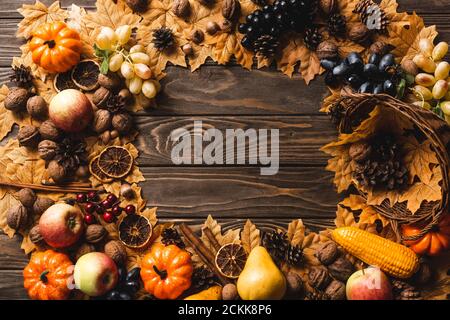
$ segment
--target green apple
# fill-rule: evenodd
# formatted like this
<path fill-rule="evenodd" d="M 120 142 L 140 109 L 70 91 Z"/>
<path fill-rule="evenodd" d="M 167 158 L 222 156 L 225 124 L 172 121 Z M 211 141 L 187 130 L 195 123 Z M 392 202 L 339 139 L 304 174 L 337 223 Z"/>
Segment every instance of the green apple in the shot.
<path fill-rule="evenodd" d="M 118 271 L 115 262 L 110 257 L 103 253 L 99 252 L 92 252 L 84 255 L 79 258 L 75 265 L 74 273 L 74 277 L 76 288 L 89 296 L 101 296 L 115 287 L 118 281 Z"/>

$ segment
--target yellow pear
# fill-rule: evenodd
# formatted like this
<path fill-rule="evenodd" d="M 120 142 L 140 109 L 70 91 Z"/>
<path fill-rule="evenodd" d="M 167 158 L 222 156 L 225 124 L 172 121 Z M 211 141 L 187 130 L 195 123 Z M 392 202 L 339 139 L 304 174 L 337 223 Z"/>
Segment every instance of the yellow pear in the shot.
<path fill-rule="evenodd" d="M 278 300 L 283 298 L 286 290 L 286 280 L 283 274 L 276 265 L 267 251 L 264 247 L 258 246 L 251 251 L 249 255 L 243 270 L 240 275 L 237 282 L 237 289 L 240 297 L 244 300 Z"/>
<path fill-rule="evenodd" d="M 213 286 L 196 294 L 187 297 L 183 300 L 220 300 L 222 297 L 221 293 L 222 291 L 222 287 L 220 286 Z"/>

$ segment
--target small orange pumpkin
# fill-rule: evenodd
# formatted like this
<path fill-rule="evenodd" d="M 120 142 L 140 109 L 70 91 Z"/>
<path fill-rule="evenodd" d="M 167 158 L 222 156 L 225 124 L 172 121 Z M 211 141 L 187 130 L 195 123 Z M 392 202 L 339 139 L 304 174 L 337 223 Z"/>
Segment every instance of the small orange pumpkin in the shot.
<path fill-rule="evenodd" d="M 141 270 L 140 274 L 144 284 L 145 290 L 154 296 L 159 299 L 175 299 L 181 295 L 184 291 L 190 287 L 193 268 L 190 254 L 186 251 L 174 245 L 165 246 L 160 243 L 155 243 L 149 252 L 144 257 L 141 264 Z"/>
<path fill-rule="evenodd" d="M 73 270 L 73 264 L 67 255 L 50 250 L 33 254 L 28 264 L 23 271 L 24 281 L 24 286 L 27 291 L 30 298 L 40 300 L 62 300 L 67 299 L 70 293 L 70 287 Z"/>
<path fill-rule="evenodd" d="M 58 21 L 41 24 L 33 33 L 31 41 L 29 43 L 29 48 L 31 52 L 33 62 L 50 72 L 55 73 L 66 72 L 79 62 L 82 49 L 82 43 L 79 34 L 75 30 L 68 28 L 64 22 Z"/>
<path fill-rule="evenodd" d="M 422 237 L 416 240 L 405 240 L 404 243 L 410 247 L 416 254 L 423 255 L 436 256 L 449 249 L 450 247 L 450 214 L 446 214 L 435 227 Z M 416 225 L 406 225 L 402 226 L 402 232 L 403 236 L 408 237 L 416 235 L 420 233 L 421 229 L 420 225 Z"/>

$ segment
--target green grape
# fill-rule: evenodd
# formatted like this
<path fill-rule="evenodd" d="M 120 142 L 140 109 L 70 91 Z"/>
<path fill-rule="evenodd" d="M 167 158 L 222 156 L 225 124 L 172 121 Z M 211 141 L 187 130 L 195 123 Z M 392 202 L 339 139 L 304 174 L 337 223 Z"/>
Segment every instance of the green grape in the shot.
<path fill-rule="evenodd" d="M 151 69 L 146 65 L 142 63 L 136 63 L 138 64 L 134 64 L 134 73 L 139 77 L 144 80 L 146 80 L 150 78 L 152 74 Z"/>
<path fill-rule="evenodd" d="M 448 62 L 444 61 L 438 63 L 435 72 L 435 76 L 436 80 L 443 80 L 448 78 L 450 70 L 450 65 Z"/>
<path fill-rule="evenodd" d="M 434 76 L 426 73 L 420 73 L 416 75 L 415 79 L 415 83 L 422 86 L 427 87 L 433 86 L 436 82 L 436 80 Z"/>
<path fill-rule="evenodd" d="M 141 63 L 147 65 L 151 64 L 150 63 L 150 57 L 146 54 L 142 52 L 135 52 L 130 54 L 130 57 L 134 64 L 135 63 Z"/>
<path fill-rule="evenodd" d="M 426 101 L 416 101 L 412 103 L 412 104 L 425 109 L 427 110 L 431 110 L 432 107 L 431 104 Z"/>
<path fill-rule="evenodd" d="M 413 61 L 419 68 L 428 73 L 434 73 L 434 72 L 436 68 L 436 64 L 432 59 L 421 54 L 417 55 L 413 58 Z"/>
<path fill-rule="evenodd" d="M 123 25 L 119 27 L 115 30 L 115 31 L 118 41 L 121 45 L 125 45 L 129 40 L 131 36 L 132 30 L 131 26 L 127 25 Z"/>
<path fill-rule="evenodd" d="M 112 49 L 112 44 L 110 39 L 107 35 L 103 33 L 99 33 L 96 38 L 95 44 L 99 49 L 108 51 Z"/>
<path fill-rule="evenodd" d="M 450 116 L 450 101 L 444 101 L 439 104 L 439 105 L 441 109 L 446 116 Z"/>
<path fill-rule="evenodd" d="M 131 93 L 136 95 L 140 93 L 142 88 L 143 83 L 141 78 L 139 77 L 133 77 L 130 81 L 129 86 L 130 87 L 128 87 Z"/>
<path fill-rule="evenodd" d="M 110 58 L 109 63 L 109 70 L 113 72 L 117 72 L 120 69 L 123 62 L 123 56 L 120 54 L 115 54 Z"/>
<path fill-rule="evenodd" d="M 146 81 L 145 80 L 142 86 L 142 92 L 147 98 L 151 99 L 155 97 L 157 93 L 157 88 L 154 83 L 153 81 L 149 80 Z"/>
<path fill-rule="evenodd" d="M 413 91 L 414 95 L 420 100 L 424 100 L 427 101 L 432 100 L 433 96 L 432 97 L 432 92 L 427 88 L 420 85 L 416 85 L 415 87 L 414 85 Z"/>
<path fill-rule="evenodd" d="M 132 64 L 128 62 L 123 62 L 120 69 L 122 76 L 126 79 L 130 79 L 134 77 L 134 72 Z"/>
<path fill-rule="evenodd" d="M 132 46 L 129 51 L 130 55 L 131 54 L 139 52 L 145 52 L 145 47 L 142 45 L 138 44 L 133 46 Z"/>
<path fill-rule="evenodd" d="M 433 98 L 437 100 L 439 100 L 443 98 L 446 94 L 448 91 L 448 85 L 447 81 L 443 80 L 438 80 L 434 86 L 432 92 Z"/>
<path fill-rule="evenodd" d="M 432 53 L 432 58 L 436 61 L 438 61 L 444 58 L 446 55 L 448 51 L 448 44 L 445 42 L 440 42 L 434 49 Z"/>

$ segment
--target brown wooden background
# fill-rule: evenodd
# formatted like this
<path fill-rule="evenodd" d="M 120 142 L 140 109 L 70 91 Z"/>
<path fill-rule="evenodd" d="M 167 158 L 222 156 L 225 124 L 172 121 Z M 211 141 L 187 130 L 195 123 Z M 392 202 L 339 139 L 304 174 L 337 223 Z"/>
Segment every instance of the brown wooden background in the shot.
<path fill-rule="evenodd" d="M 274 69 L 247 71 L 233 64 L 226 67 L 209 63 L 195 73 L 176 67 L 168 67 L 166 78 L 162 81 L 163 92 L 158 99 L 158 109 L 135 116 L 141 133 L 136 143 L 141 153 L 139 161 L 140 167 L 147 181 L 141 184 L 149 206 L 158 206 L 158 217 L 164 221 L 186 221 L 197 227 L 210 214 L 224 223 L 226 228 L 240 226 L 250 217 L 259 227 L 286 226 L 292 219 L 302 218 L 307 226 L 313 229 L 332 225 L 338 196 L 331 182 L 332 175 L 324 169 L 327 158 L 318 148 L 335 138 L 336 131 L 326 116 L 318 112 L 321 101 L 328 93 L 322 79 L 315 80 L 307 87 L 299 77 L 289 78 Z M 280 170 L 276 176 L 259 176 L 259 168 L 250 166 L 172 166 L 170 159 L 171 144 L 167 138 L 173 129 L 192 126 L 194 120 L 200 120 L 219 129 L 232 128 L 280 128 Z M 27 297 L 22 285 L 22 269 L 29 259 L 21 252 L 19 236 L 12 240 L 0 232 L 0 299 L 22 299 Z M 15 38 L 16 26 L 21 17 L 16 10 L 22 3 L 35 1 L 8 0 L 0 2 L 0 83 L 7 83 L 12 57 L 20 54 L 19 48 L 21 41 Z M 450 41 L 450 0 L 398 0 L 401 11 L 415 11 L 424 18 L 427 25 L 436 24 L 443 40 Z M 61 0 L 62 6 L 67 7 L 73 2 L 88 9 L 94 7 L 95 0 Z"/>

